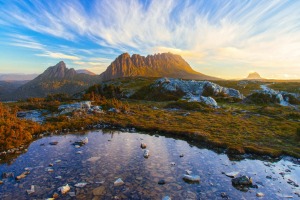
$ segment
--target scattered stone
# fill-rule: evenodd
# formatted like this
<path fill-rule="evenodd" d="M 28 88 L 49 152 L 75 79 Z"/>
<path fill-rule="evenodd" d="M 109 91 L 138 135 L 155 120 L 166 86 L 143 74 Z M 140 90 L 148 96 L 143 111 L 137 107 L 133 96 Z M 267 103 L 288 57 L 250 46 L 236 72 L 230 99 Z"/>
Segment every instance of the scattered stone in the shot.
<path fill-rule="evenodd" d="M 53 195 L 54 200 L 55 199 L 59 197 L 59 194 L 55 192 Z"/>
<path fill-rule="evenodd" d="M 150 156 L 149 153 L 151 151 L 147 150 L 144 150 L 144 155 L 143 153 L 144 158 L 148 158 Z"/>
<path fill-rule="evenodd" d="M 175 162 L 171 162 L 171 165 L 174 166 L 176 165 Z"/>
<path fill-rule="evenodd" d="M 166 196 L 161 199 L 163 200 L 171 200 L 171 197 L 170 196 Z"/>
<path fill-rule="evenodd" d="M 53 165 L 53 163 L 51 163 L 50 162 L 49 167 L 52 167 Z"/>
<path fill-rule="evenodd" d="M 80 146 L 78 145 L 73 146 L 76 148 L 80 148 Z"/>
<path fill-rule="evenodd" d="M 54 178 L 58 179 L 62 179 L 62 176 L 57 176 Z"/>
<path fill-rule="evenodd" d="M 263 193 L 259 192 L 255 194 L 257 195 L 255 196 L 259 197 L 263 197 L 265 195 Z"/>
<path fill-rule="evenodd" d="M 23 169 L 26 171 L 31 171 L 33 169 L 31 167 L 27 167 Z"/>
<path fill-rule="evenodd" d="M 183 178 L 184 181 L 189 182 L 200 182 L 200 176 L 196 175 L 184 175 Z"/>
<path fill-rule="evenodd" d="M 120 186 L 124 184 L 124 183 L 121 178 L 119 178 L 114 182 L 114 186 Z"/>
<path fill-rule="evenodd" d="M 70 188 L 68 184 L 64 185 L 66 186 L 63 186 L 58 189 L 61 193 L 61 194 L 65 194 L 69 192 L 70 190 Z"/>
<path fill-rule="evenodd" d="M 224 192 L 222 192 L 221 195 L 222 198 L 225 199 L 229 199 L 229 196 Z"/>
<path fill-rule="evenodd" d="M 53 172 L 54 171 L 53 168 L 49 167 L 47 167 L 46 170 L 48 172 Z"/>
<path fill-rule="evenodd" d="M 82 146 L 88 143 L 88 139 L 86 136 L 83 140 L 77 141 L 72 144 L 74 145 L 77 146 L 75 145 Z M 76 148 L 77 148 L 77 147 L 76 146 Z"/>
<path fill-rule="evenodd" d="M 51 142 L 48 144 L 53 145 L 57 145 L 58 143 L 56 140 L 55 142 Z"/>
<path fill-rule="evenodd" d="M 143 180 L 143 177 L 137 177 L 136 180 L 141 181 Z"/>
<path fill-rule="evenodd" d="M 4 179 L 9 178 L 13 178 L 14 177 L 14 173 L 12 172 L 3 172 L 2 175 L 3 180 Z"/>
<path fill-rule="evenodd" d="M 75 192 L 69 192 L 69 196 L 71 197 L 75 197 L 76 196 Z"/>
<path fill-rule="evenodd" d="M 20 175 L 16 177 L 16 180 L 19 180 L 24 178 L 31 172 L 28 171 L 23 172 L 21 175 Z"/>
<path fill-rule="evenodd" d="M 179 158 L 180 157 L 184 157 L 184 154 L 180 154 Z"/>
<path fill-rule="evenodd" d="M 276 195 L 282 198 L 293 198 L 293 196 L 279 193 L 276 193 Z"/>
<path fill-rule="evenodd" d="M 105 192 L 105 187 L 103 186 L 99 186 L 101 187 L 98 187 L 94 189 L 93 188 L 93 192 L 92 190 L 94 196 L 100 196 L 104 194 Z"/>
<path fill-rule="evenodd" d="M 239 172 L 235 171 L 233 172 L 225 173 L 225 175 L 231 178 L 236 178 L 238 176 Z"/>
<path fill-rule="evenodd" d="M 92 162 L 94 162 L 100 159 L 100 157 L 90 157 L 92 158 L 87 159 L 87 161 Z"/>
<path fill-rule="evenodd" d="M 77 151 L 76 154 L 82 154 L 82 151 Z"/>
<path fill-rule="evenodd" d="M 233 178 L 232 180 L 232 184 L 235 185 L 251 185 L 252 183 L 252 178 L 250 178 L 247 176 L 240 176 L 242 177 Z"/>
<path fill-rule="evenodd" d="M 293 181 L 294 180 L 288 179 L 287 183 L 295 187 L 299 187 L 300 186 Z"/>
<path fill-rule="evenodd" d="M 160 185 L 164 185 L 166 183 L 164 179 L 162 179 L 158 181 L 159 186 Z"/>
<path fill-rule="evenodd" d="M 141 143 L 141 148 L 144 149 L 147 147 L 145 143 Z"/>
<path fill-rule="evenodd" d="M 31 189 L 29 190 L 27 190 L 28 195 L 29 195 L 35 192 L 35 188 L 34 185 L 31 185 Z"/>
<path fill-rule="evenodd" d="M 192 173 L 192 171 L 188 170 L 185 171 L 187 175 L 191 175 Z"/>
<path fill-rule="evenodd" d="M 60 160 L 56 160 L 55 163 L 60 163 L 62 161 Z"/>
<path fill-rule="evenodd" d="M 82 182 L 80 183 L 75 184 L 75 187 L 83 188 L 84 187 L 88 184 L 84 182 Z"/>

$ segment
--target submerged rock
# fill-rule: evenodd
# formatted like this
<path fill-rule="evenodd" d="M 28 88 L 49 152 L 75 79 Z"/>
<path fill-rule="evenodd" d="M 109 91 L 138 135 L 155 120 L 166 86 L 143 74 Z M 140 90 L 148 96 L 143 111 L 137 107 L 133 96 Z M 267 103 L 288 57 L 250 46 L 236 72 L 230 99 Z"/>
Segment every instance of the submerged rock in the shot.
<path fill-rule="evenodd" d="M 148 150 L 144 150 L 144 155 L 143 153 L 144 158 L 147 158 L 151 155 L 149 153 L 151 152 Z"/>
<path fill-rule="evenodd" d="M 124 183 L 121 178 L 119 178 L 114 182 L 114 186 L 120 186 L 124 184 Z"/>
<path fill-rule="evenodd" d="M 147 147 L 145 143 L 141 143 L 141 148 L 144 149 Z"/>
<path fill-rule="evenodd" d="M 65 194 L 69 192 L 70 190 L 70 188 L 68 184 L 64 185 L 66 186 L 63 186 L 58 189 L 61 193 L 61 194 Z"/>
<path fill-rule="evenodd" d="M 20 175 L 16 177 L 16 180 L 19 180 L 24 178 L 29 174 L 31 173 L 28 171 L 26 171 L 24 172 Z"/>
<path fill-rule="evenodd" d="M 34 185 L 31 185 L 31 189 L 29 190 L 27 190 L 28 195 L 29 195 L 35 192 L 35 188 Z"/>
<path fill-rule="evenodd" d="M 14 173 L 12 172 L 3 172 L 2 175 L 3 180 L 4 179 L 9 178 L 13 178 L 14 177 Z"/>
<path fill-rule="evenodd" d="M 200 182 L 200 176 L 196 175 L 184 175 L 183 178 L 184 181 L 189 182 Z"/>
<path fill-rule="evenodd" d="M 171 197 L 170 196 L 166 196 L 161 199 L 163 200 L 171 200 Z"/>
<path fill-rule="evenodd" d="M 82 183 L 78 183 L 73 186 L 77 187 L 82 188 L 86 186 L 88 184 L 84 182 L 80 182 Z"/>
<path fill-rule="evenodd" d="M 94 189 L 93 188 L 93 192 L 92 190 L 94 196 L 100 196 L 104 194 L 105 192 L 105 187 L 103 186 L 99 186 L 101 187 L 98 187 Z"/>
<path fill-rule="evenodd" d="M 164 185 L 166 183 L 164 179 L 162 179 L 158 181 L 159 186 L 160 185 Z"/>
<path fill-rule="evenodd" d="M 250 178 L 247 176 L 240 176 L 242 177 L 233 178 L 232 180 L 232 184 L 235 185 L 241 185 L 245 186 L 248 185 L 252 185 L 252 178 Z"/>
<path fill-rule="evenodd" d="M 88 139 L 86 136 L 85 138 L 79 141 L 74 142 L 73 145 L 75 145 L 76 149 L 78 147 L 76 145 L 82 146 L 88 143 Z"/>

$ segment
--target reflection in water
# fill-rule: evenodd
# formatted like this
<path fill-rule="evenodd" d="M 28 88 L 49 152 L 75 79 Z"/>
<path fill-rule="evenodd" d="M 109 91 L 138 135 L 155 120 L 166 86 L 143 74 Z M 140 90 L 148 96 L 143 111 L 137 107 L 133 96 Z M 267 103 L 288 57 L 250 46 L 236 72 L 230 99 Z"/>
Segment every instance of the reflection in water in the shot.
<path fill-rule="evenodd" d="M 52 197 L 54 193 L 58 192 L 62 199 L 71 199 L 75 192 L 76 199 L 91 199 L 95 196 L 99 199 L 110 199 L 114 198 L 125 199 L 161 199 L 167 195 L 175 199 L 220 199 L 227 196 L 232 199 L 255 199 L 258 192 L 264 193 L 266 199 L 280 199 L 286 196 L 298 197 L 296 193 L 300 191 L 297 185 L 300 181 L 300 167 L 286 159 L 273 163 L 265 161 L 244 159 L 240 161 L 232 161 L 224 154 L 218 154 L 210 150 L 204 149 L 189 145 L 186 141 L 163 137 L 157 137 L 144 134 L 111 132 L 94 131 L 84 135 L 71 135 L 47 137 L 33 142 L 26 153 L 20 156 L 10 165 L 4 164 L 0 165 L 0 173 L 12 172 L 16 175 L 23 173 L 26 167 L 32 168 L 29 175 L 20 181 L 9 178 L 3 179 L 3 183 L 0 187 L 0 199 L 44 199 Z M 243 188 L 239 190 L 232 186 L 230 178 L 226 176 L 221 172 L 231 172 L 236 171 L 253 178 L 255 187 Z M 199 184 L 187 184 L 182 178 L 186 170 L 190 170 L 194 174 L 200 176 L 201 180 Z M 70 185 L 71 189 L 69 194 L 62 196 L 57 189 L 66 184 Z M 151 156 L 147 159 L 143 158 L 143 151 L 140 147 L 141 142 L 146 143 Z M 79 148 L 71 144 L 86 137 L 90 138 L 89 143 Z M 121 186 L 114 186 L 114 183 L 119 177 L 126 183 Z M 30 189 L 33 184 L 35 188 L 35 192 L 29 195 L 25 191 Z M 75 184 L 83 182 L 88 184 L 82 188 L 76 188 Z M 53 172 L 48 172 L 50 162 L 53 163 Z M 57 145 L 49 145 L 49 142 L 59 141 Z M 167 183 L 161 185 L 157 184 L 162 179 Z"/>

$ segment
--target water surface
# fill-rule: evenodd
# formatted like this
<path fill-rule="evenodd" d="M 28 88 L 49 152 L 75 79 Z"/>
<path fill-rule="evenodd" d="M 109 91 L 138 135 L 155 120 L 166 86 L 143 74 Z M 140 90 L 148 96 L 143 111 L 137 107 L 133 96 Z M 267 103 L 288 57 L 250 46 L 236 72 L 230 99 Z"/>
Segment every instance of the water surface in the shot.
<path fill-rule="evenodd" d="M 226 154 L 219 154 L 213 151 L 196 147 L 191 145 L 185 141 L 161 136 L 157 137 L 145 134 L 110 131 L 104 133 L 100 130 L 89 132 L 85 134 L 78 134 L 47 137 L 34 141 L 30 146 L 27 153 L 21 155 L 9 164 L 0 164 L 0 173 L 13 171 L 15 175 L 21 174 L 25 168 L 31 168 L 29 175 L 18 182 L 13 178 L 3 179 L 3 183 L 0 187 L 0 199 L 44 199 L 52 197 L 55 192 L 59 193 L 60 199 L 161 199 L 167 195 L 175 199 L 222 199 L 221 193 L 231 199 L 257 199 L 256 193 L 261 191 L 265 195 L 262 199 L 281 199 L 285 197 L 300 198 L 294 193 L 300 192 L 298 187 L 292 185 L 289 179 L 298 184 L 300 183 L 300 165 L 291 162 L 289 157 L 275 162 L 249 159 L 238 161 L 231 161 Z M 241 175 L 252 176 L 255 187 L 239 189 L 232 186 L 231 179 L 221 172 L 239 171 Z M 193 174 L 199 175 L 201 179 L 200 183 L 192 184 L 184 182 L 182 178 L 186 170 L 191 170 Z M 141 142 L 146 143 L 151 156 L 147 159 L 143 158 L 143 151 L 140 147 Z M 71 189 L 69 194 L 62 195 L 58 192 L 58 188 L 68 183 Z M 79 148 L 71 144 L 86 137 L 89 139 L 89 143 Z M 125 184 L 121 186 L 114 186 L 114 181 L 119 178 L 123 179 Z M 75 183 L 86 182 L 88 184 L 82 188 L 76 188 Z M 30 189 L 31 185 L 35 185 L 35 192 L 29 195 L 25 191 Z M 98 197 L 93 194 L 95 187 L 102 191 Z M 53 172 L 48 172 L 49 164 L 53 164 Z M 162 178 L 167 183 L 163 185 L 157 184 Z M 52 146 L 48 143 L 58 141 L 57 145 Z M 70 197 L 74 192 L 77 197 Z"/>

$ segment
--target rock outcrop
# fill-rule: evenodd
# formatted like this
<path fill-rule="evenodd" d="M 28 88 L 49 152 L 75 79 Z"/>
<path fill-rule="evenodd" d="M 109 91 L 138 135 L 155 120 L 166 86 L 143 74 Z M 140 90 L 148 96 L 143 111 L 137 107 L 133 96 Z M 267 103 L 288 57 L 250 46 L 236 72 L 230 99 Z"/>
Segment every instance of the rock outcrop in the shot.
<path fill-rule="evenodd" d="M 213 107 L 218 107 L 217 103 L 213 98 L 213 97 L 220 96 L 226 96 L 235 98 L 239 99 L 243 99 L 244 97 L 238 90 L 230 88 L 223 87 L 212 82 L 208 81 L 198 81 L 190 80 L 188 81 L 186 80 L 162 78 L 157 80 L 156 80 L 152 87 L 160 87 L 162 88 L 166 91 L 176 92 L 180 91 L 184 93 L 185 94 L 183 98 L 189 101 L 193 101 L 202 102 Z"/>
<path fill-rule="evenodd" d="M 208 80 L 215 80 L 219 78 L 207 76 L 198 72 L 194 71 L 190 66 L 180 55 L 176 55 L 171 53 L 161 53 L 153 55 L 149 55 L 146 57 L 137 54 L 133 54 L 131 57 L 128 53 L 123 53 L 112 62 L 108 67 L 105 72 L 100 75 L 102 81 L 105 81 L 123 77 L 134 77 L 138 76 L 149 77 L 162 77 L 183 78 L 187 79 Z"/>

